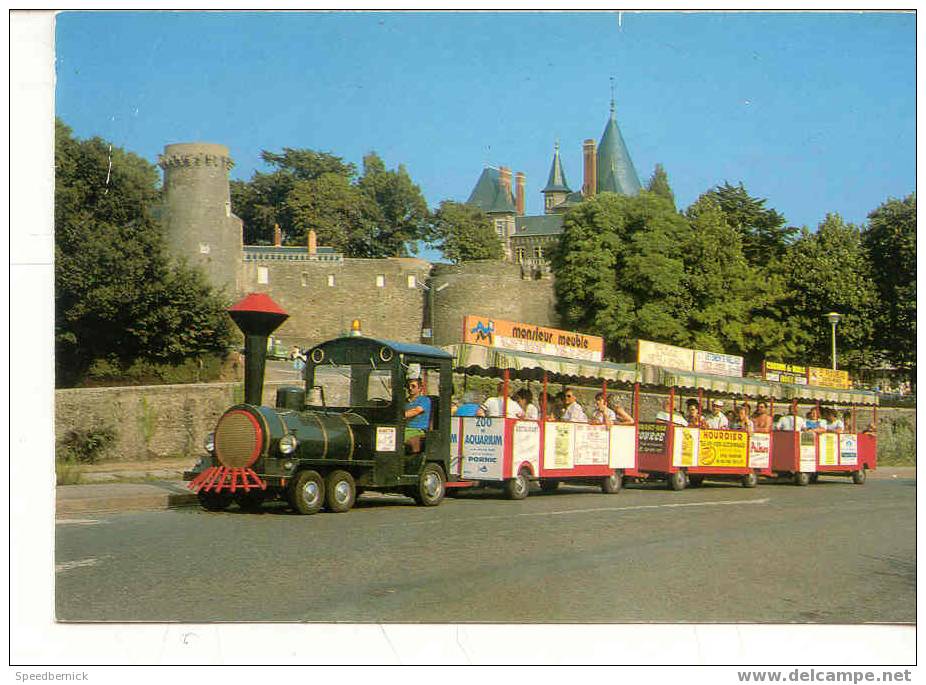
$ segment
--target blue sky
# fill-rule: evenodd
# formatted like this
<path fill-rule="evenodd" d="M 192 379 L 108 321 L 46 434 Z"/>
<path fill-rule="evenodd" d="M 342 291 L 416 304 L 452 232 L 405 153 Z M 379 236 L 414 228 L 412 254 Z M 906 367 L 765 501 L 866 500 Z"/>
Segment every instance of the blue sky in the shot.
<path fill-rule="evenodd" d="M 363 154 L 374 149 L 391 169 L 403 162 L 433 208 L 443 199 L 465 200 L 486 163 L 527 173 L 527 213 L 539 214 L 555 141 L 559 139 L 567 180 L 574 191 L 582 186 L 582 140 L 601 137 L 608 115 L 611 76 L 615 79 L 618 123 L 644 185 L 658 162 L 666 168 L 680 208 L 717 183 L 743 183 L 750 194 L 764 198 L 793 225 L 815 227 L 829 211 L 857 223 L 889 196 L 902 197 L 915 190 L 915 16 L 911 13 L 308 13 L 66 12 L 58 15 L 56 112 L 81 138 L 99 135 L 154 162 L 166 143 L 201 141 L 227 144 L 236 163 L 231 177 L 245 180 L 263 167 L 259 152 L 287 147 L 325 150 L 360 166 Z"/>

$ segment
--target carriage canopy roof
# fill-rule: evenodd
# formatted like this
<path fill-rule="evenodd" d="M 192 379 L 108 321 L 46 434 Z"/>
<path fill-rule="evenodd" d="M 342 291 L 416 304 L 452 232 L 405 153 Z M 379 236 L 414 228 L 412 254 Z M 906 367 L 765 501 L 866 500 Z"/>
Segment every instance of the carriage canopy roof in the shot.
<path fill-rule="evenodd" d="M 679 388 L 685 390 L 701 389 L 709 393 L 745 397 L 771 397 L 777 400 L 798 400 L 848 404 L 877 405 L 878 399 L 876 393 L 814 386 L 786 384 L 745 377 L 734 377 L 682 371 L 647 364 L 586 361 L 468 344 L 454 344 L 442 348 L 453 356 L 455 371 L 476 375 L 501 376 L 507 368 L 512 379 L 541 381 L 545 371 L 550 381 L 564 383 L 589 383 L 605 381 L 620 384 L 631 384 L 639 382 L 642 386 L 657 389 Z"/>

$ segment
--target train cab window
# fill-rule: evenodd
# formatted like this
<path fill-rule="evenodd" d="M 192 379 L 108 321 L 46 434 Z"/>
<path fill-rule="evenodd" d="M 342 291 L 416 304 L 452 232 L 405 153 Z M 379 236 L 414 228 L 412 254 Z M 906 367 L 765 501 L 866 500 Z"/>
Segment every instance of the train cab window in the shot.
<path fill-rule="evenodd" d="M 325 406 L 338 408 L 359 407 L 380 407 L 392 404 L 394 383 L 392 370 L 372 367 L 368 364 L 339 365 L 335 364 L 324 364 L 313 368 L 310 379 L 310 391 L 307 398 L 307 405 L 315 407 Z"/>
<path fill-rule="evenodd" d="M 437 430 L 439 421 L 439 404 L 441 391 L 440 380 L 440 371 L 436 368 L 430 368 L 424 367 L 422 370 L 422 377 L 424 382 L 423 389 L 423 393 L 431 398 L 431 430 Z"/>

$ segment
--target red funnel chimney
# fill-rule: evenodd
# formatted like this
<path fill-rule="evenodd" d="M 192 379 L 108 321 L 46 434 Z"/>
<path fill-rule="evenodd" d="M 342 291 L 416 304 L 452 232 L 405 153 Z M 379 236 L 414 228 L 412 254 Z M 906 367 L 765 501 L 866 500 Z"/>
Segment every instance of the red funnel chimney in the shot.
<path fill-rule="evenodd" d="M 227 311 L 235 323 L 245 335 L 245 403 L 257 406 L 261 405 L 268 336 L 290 316 L 267 295 L 262 293 L 252 293 L 230 307 Z"/>

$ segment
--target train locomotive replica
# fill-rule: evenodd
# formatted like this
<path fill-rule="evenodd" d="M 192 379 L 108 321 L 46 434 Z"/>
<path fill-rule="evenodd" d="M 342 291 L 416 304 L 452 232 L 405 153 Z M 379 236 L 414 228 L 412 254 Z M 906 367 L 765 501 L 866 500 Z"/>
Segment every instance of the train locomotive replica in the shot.
<path fill-rule="evenodd" d="M 435 506 L 443 500 L 449 467 L 451 356 L 438 348 L 362 337 L 355 321 L 350 335 L 322 343 L 309 351 L 305 373 L 305 387 L 285 386 L 277 390 L 275 407 L 261 406 L 268 336 L 289 317 L 268 295 L 252 293 L 227 310 L 245 336 L 245 401 L 226 410 L 205 442 L 207 454 L 184 476 L 206 510 L 223 510 L 235 502 L 243 509 L 257 509 L 266 500 L 284 498 L 298 514 L 313 514 L 325 507 L 331 512 L 349 511 L 362 491 L 398 492 L 410 496 L 421 506 Z M 419 378 L 431 400 L 430 423 L 423 438 L 404 441 L 406 379 Z"/>

